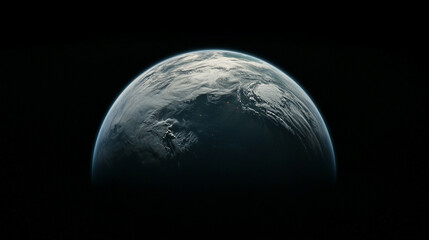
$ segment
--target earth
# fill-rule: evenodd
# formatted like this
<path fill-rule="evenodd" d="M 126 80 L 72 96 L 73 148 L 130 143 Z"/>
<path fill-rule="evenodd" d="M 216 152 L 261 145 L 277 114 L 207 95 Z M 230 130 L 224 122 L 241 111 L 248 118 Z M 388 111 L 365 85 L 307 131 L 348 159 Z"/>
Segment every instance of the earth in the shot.
<path fill-rule="evenodd" d="M 335 182 L 336 174 L 335 158 L 332 143 L 326 126 L 317 108 L 305 91 L 293 80 L 283 72 L 265 61 L 242 53 L 220 50 L 202 50 L 175 56 L 153 66 L 130 83 L 112 105 L 103 122 L 96 141 L 92 162 L 92 180 L 94 185 L 113 185 L 130 186 L 142 188 L 187 190 L 202 189 L 269 189 L 273 188 L 292 189 L 331 185 Z"/>

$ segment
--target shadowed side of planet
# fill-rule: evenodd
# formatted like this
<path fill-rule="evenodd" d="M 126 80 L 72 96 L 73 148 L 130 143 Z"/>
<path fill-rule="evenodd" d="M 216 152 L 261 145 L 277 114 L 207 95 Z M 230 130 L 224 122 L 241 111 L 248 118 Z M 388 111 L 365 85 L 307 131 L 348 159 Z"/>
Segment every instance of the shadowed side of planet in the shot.
<path fill-rule="evenodd" d="M 105 118 L 99 132 L 94 150 L 92 176 L 94 186 L 118 186 L 137 187 L 143 189 L 191 191 L 208 190 L 239 190 L 278 189 L 289 190 L 317 188 L 324 186 L 331 186 L 335 181 L 335 159 L 329 134 L 321 116 L 314 104 L 305 92 L 288 76 L 273 66 L 259 59 L 241 53 L 219 50 L 208 50 L 187 53 L 170 58 L 154 66 L 135 79 L 121 94 L 112 106 Z"/>

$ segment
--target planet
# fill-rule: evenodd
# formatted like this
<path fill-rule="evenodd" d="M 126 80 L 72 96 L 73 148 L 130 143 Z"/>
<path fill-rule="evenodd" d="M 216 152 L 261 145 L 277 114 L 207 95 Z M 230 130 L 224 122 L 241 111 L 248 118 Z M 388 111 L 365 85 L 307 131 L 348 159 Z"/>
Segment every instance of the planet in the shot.
<path fill-rule="evenodd" d="M 92 162 L 92 181 L 95 186 L 126 186 L 144 189 L 157 189 L 187 191 L 230 189 L 239 190 L 280 189 L 287 191 L 294 189 L 329 186 L 335 183 L 336 175 L 336 165 L 332 142 L 324 121 L 316 106 L 306 92 L 289 76 L 264 60 L 242 53 L 224 50 L 201 50 L 174 56 L 155 65 L 143 73 L 130 83 L 116 99 L 105 117 L 98 134 L 95 145 Z"/>

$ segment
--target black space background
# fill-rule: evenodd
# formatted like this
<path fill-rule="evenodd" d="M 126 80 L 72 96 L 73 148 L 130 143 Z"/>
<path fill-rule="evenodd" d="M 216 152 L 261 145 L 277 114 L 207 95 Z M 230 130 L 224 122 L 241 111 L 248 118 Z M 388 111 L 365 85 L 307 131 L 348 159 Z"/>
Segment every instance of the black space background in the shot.
<path fill-rule="evenodd" d="M 425 90 L 428 73 L 426 42 L 422 35 L 414 32 L 365 32 L 342 34 L 287 32 L 268 33 L 264 32 L 249 33 L 217 32 L 196 33 L 96 32 L 89 31 L 31 32 L 10 37 L 2 47 L 1 56 L 1 167 L 0 172 L 1 190 L 0 233 L 10 239 L 26 236 L 45 239 L 78 238 L 119 238 L 145 236 L 170 236 L 233 237 L 248 236 L 301 237 L 353 239 L 395 237 L 410 239 L 423 238 L 427 232 L 427 199 L 423 198 L 427 190 L 427 183 L 423 178 L 428 171 L 427 156 L 427 120 L 428 98 Z M 215 48 L 239 51 L 264 59 L 286 72 L 306 90 L 319 108 L 330 131 L 337 159 L 337 186 L 323 209 L 314 210 L 311 205 L 299 216 L 288 216 L 285 210 L 291 207 L 292 201 L 276 202 L 273 195 L 264 200 L 242 197 L 240 204 L 212 197 L 209 201 L 197 200 L 159 199 L 153 196 L 142 197 L 140 193 L 100 191 L 91 187 L 90 178 L 92 152 L 98 130 L 106 113 L 118 94 L 137 76 L 148 68 L 167 58 L 186 51 Z"/>

